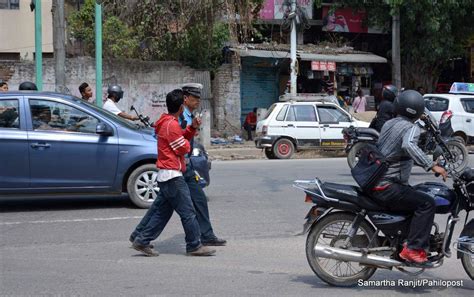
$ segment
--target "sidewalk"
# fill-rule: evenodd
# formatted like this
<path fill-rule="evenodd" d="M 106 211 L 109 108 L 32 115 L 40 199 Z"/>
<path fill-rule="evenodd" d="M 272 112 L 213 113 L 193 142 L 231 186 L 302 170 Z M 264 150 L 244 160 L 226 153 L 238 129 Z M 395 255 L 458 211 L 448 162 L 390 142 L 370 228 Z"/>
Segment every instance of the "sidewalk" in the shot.
<path fill-rule="evenodd" d="M 211 160 L 235 160 L 258 159 L 266 159 L 264 151 L 255 147 L 255 143 L 252 141 L 245 141 L 241 144 L 213 145 L 207 150 L 208 153 Z M 345 157 L 346 155 L 342 148 L 339 152 L 333 151 L 329 151 L 309 150 L 295 153 L 291 159 L 303 159 L 338 157 Z"/>
<path fill-rule="evenodd" d="M 241 144 L 212 145 L 207 151 L 211 160 L 236 160 L 259 159 L 266 159 L 264 151 L 261 149 L 257 149 L 253 141 L 245 141 Z M 292 159 L 305 159 L 324 158 L 345 157 L 347 156 L 342 148 L 340 151 L 324 151 L 315 149 L 313 150 L 307 150 L 295 153 L 292 157 Z M 470 154 L 474 154 L 474 146 L 467 147 Z"/>

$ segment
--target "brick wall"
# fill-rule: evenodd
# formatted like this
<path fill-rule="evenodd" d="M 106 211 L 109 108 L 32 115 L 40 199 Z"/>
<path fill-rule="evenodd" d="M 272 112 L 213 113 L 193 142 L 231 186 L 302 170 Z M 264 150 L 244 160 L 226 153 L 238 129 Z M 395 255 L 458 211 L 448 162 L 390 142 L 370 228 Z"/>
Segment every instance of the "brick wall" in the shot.
<path fill-rule="evenodd" d="M 216 73 L 212 86 L 214 118 L 214 127 L 217 131 L 231 135 L 241 133 L 241 125 L 240 121 L 241 111 L 240 75 L 240 58 L 235 56 L 232 59 L 232 63 L 221 65 Z"/>

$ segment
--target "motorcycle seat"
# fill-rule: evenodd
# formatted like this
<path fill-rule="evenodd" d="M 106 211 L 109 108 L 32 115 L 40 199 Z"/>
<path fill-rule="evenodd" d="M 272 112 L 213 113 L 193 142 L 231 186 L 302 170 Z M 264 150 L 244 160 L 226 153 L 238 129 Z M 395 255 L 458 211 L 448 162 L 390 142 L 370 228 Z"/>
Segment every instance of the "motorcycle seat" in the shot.
<path fill-rule="evenodd" d="M 363 209 L 370 211 L 386 211 L 386 208 L 375 203 L 372 199 L 362 192 L 360 188 L 356 186 L 326 182 L 321 185 L 322 190 L 326 196 L 344 201 L 349 202 L 358 206 Z"/>
<path fill-rule="evenodd" d="M 377 138 L 379 137 L 379 132 L 376 130 L 371 128 L 359 127 L 361 128 L 356 128 L 357 133 L 362 134 L 367 134 L 373 136 Z"/>

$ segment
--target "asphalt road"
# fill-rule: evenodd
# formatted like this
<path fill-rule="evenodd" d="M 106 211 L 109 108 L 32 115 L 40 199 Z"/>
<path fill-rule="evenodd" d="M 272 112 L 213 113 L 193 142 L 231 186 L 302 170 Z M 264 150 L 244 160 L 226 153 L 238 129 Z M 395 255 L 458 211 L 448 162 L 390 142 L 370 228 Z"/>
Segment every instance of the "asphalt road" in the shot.
<path fill-rule="evenodd" d="M 474 284 L 466 275 L 459 260 L 453 258 L 447 259 L 442 267 L 425 272 L 417 279 L 449 280 L 463 280 L 463 286 L 452 288 L 423 286 L 415 288 L 403 286 L 364 286 L 345 289 L 330 287 L 316 277 L 307 263 L 305 255 L 305 236 L 294 236 L 302 230 L 305 215 L 311 205 L 304 203 L 304 193 L 291 187 L 294 179 L 310 179 L 316 176 L 328 181 L 353 184 L 345 159 L 331 159 L 274 161 L 266 160 L 213 162 L 212 185 L 206 190 L 210 200 L 211 217 L 217 235 L 227 239 L 228 246 L 218 248 L 217 256 L 206 258 L 185 257 L 184 236 L 179 219 L 175 215 L 155 245 L 161 256 L 153 258 L 144 257 L 129 247 L 128 236 L 145 211 L 136 209 L 123 196 L 114 199 L 90 198 L 31 200 L 0 199 L 0 296 L 74 295 L 137 296 L 153 295 L 280 296 L 341 296 L 346 293 L 355 296 L 387 296 L 409 294 L 429 296 L 472 296 Z M 371 280 L 416 280 L 398 271 L 378 270 Z M 415 183 L 436 178 L 417 169 L 411 179 Z M 438 217 L 436 221 L 444 227 L 446 217 Z M 470 164 L 474 168 L 474 155 Z"/>

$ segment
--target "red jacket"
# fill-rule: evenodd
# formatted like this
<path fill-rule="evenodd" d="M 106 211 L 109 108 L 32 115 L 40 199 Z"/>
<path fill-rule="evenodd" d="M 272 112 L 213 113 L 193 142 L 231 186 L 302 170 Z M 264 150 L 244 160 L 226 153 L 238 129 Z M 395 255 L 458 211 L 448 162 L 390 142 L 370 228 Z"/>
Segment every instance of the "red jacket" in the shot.
<path fill-rule="evenodd" d="M 184 157 L 186 154 L 190 152 L 190 144 L 189 142 L 193 137 L 196 131 L 191 125 L 187 126 L 186 130 L 182 130 L 176 117 L 169 114 L 162 114 L 162 115 L 155 125 L 155 131 L 158 138 L 158 157 L 156 165 L 160 169 L 177 170 L 185 172 L 186 168 Z"/>

